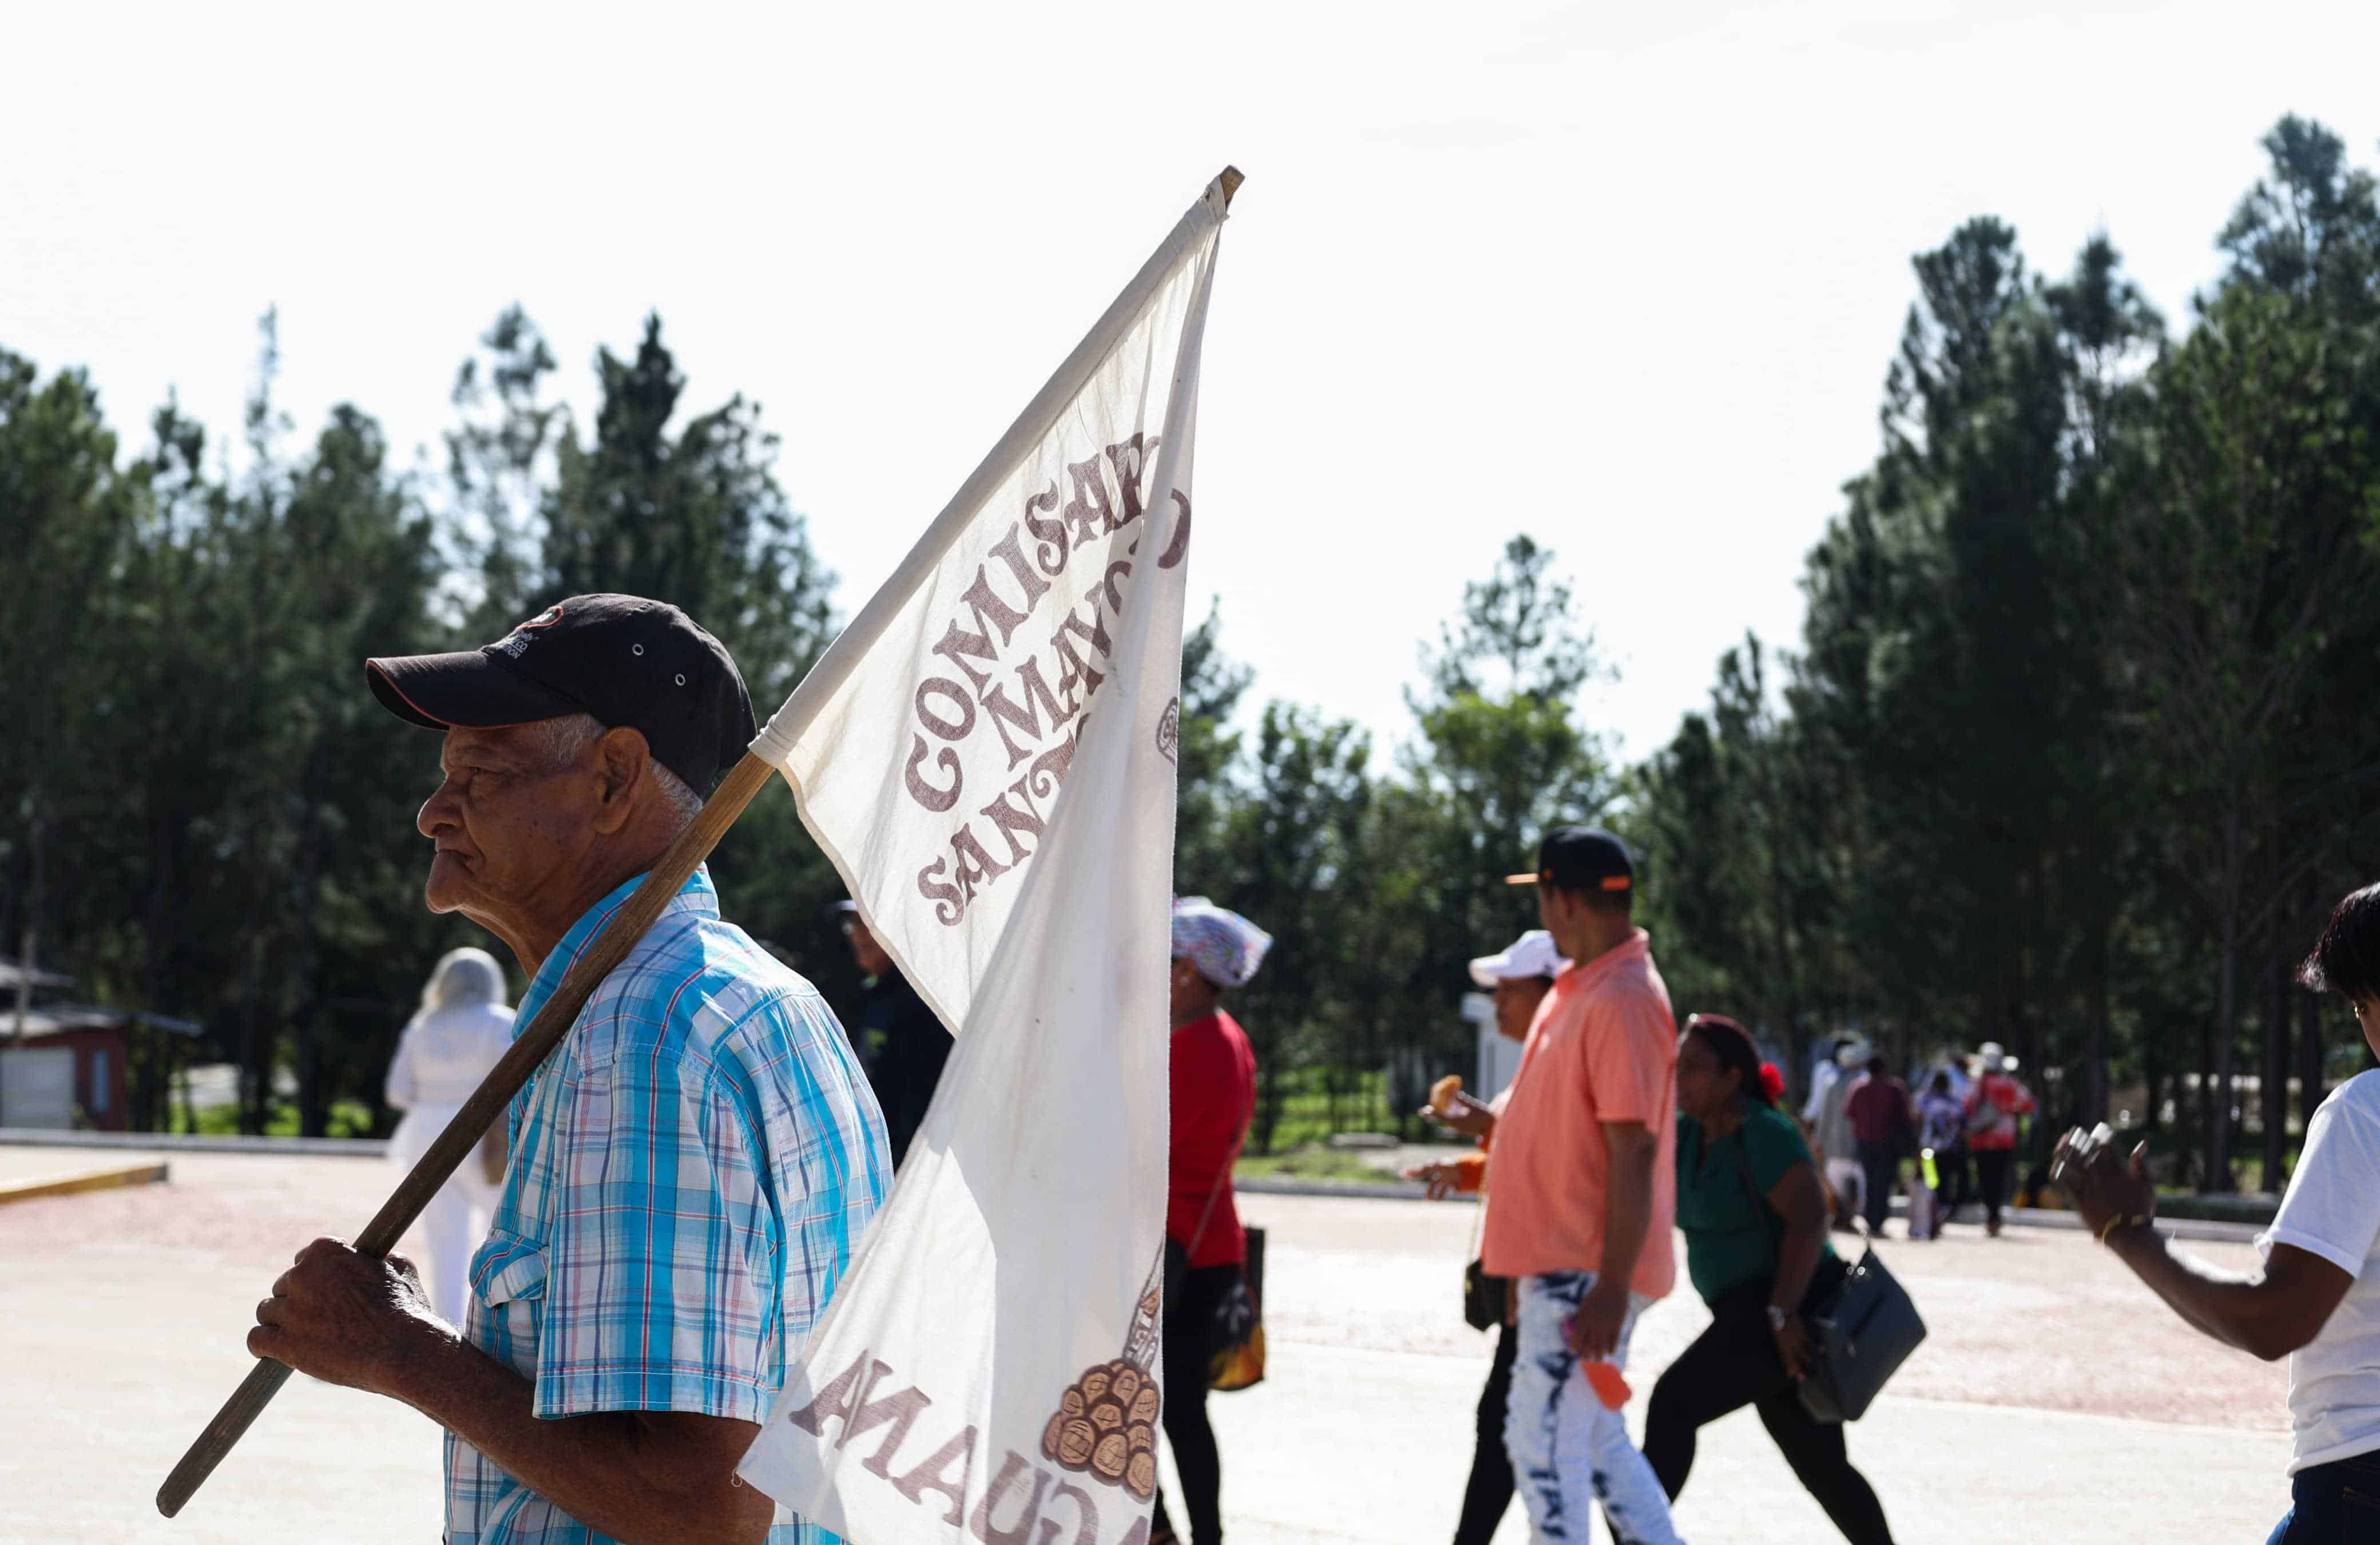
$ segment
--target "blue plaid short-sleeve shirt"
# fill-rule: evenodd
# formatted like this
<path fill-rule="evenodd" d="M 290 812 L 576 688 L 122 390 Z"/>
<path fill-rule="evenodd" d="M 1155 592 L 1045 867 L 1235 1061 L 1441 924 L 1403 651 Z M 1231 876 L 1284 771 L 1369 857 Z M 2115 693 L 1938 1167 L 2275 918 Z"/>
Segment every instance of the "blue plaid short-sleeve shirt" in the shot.
<path fill-rule="evenodd" d="M 839 1023 L 814 988 L 721 918 L 709 876 L 698 870 L 624 963 L 602 981 L 568 1037 L 511 1107 L 512 1155 L 488 1238 L 473 1259 L 465 1338 L 532 1381 L 538 1417 L 628 1410 L 696 1412 L 763 1423 L 805 1335 L 824 1310 L 892 1175 L 881 1115 Z M 445 1440 L 446 1524 L 450 1545 L 593 1545 L 611 1539 L 571 1518 L 450 1433 Z M 629 881 L 580 918 L 541 967 L 515 1021 L 523 1028 L 639 882 Z M 833 1538 L 780 1508 L 770 1545 L 812 1545 Z"/>

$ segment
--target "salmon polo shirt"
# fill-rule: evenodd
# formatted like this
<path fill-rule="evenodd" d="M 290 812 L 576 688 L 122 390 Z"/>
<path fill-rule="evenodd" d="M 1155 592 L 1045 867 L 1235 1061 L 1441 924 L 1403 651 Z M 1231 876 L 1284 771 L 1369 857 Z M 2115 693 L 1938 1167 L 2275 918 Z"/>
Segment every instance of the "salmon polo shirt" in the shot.
<path fill-rule="evenodd" d="M 1483 1262 L 1486 1271 L 1506 1278 L 1601 1270 L 1611 1161 L 1601 1124 L 1632 1121 L 1657 1137 L 1649 1224 L 1630 1286 L 1633 1292 L 1659 1298 L 1673 1287 L 1676 1029 L 1667 990 L 1650 956 L 1648 936 L 1641 929 L 1618 948 L 1562 973 L 1541 1003 L 1489 1156 Z"/>

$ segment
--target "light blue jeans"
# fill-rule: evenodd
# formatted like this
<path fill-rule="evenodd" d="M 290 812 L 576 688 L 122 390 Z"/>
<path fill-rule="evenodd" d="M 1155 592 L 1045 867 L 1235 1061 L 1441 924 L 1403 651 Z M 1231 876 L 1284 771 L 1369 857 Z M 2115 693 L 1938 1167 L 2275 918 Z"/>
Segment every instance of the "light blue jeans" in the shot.
<path fill-rule="evenodd" d="M 1595 1280 L 1592 1272 L 1567 1272 L 1524 1278 L 1517 1283 L 1519 1344 L 1511 1385 L 1504 1440 L 1536 1542 L 1587 1542 L 1592 1504 L 1601 1503 L 1613 1539 L 1621 1545 L 1683 1545 L 1670 1522 L 1667 1497 L 1648 1463 L 1629 1438 L 1622 1413 L 1606 1408 L 1591 1388 L 1568 1344 L 1566 1324 Z M 1614 1359 L 1624 1366 L 1628 1344 L 1638 1317 L 1651 1300 L 1633 1295 Z"/>

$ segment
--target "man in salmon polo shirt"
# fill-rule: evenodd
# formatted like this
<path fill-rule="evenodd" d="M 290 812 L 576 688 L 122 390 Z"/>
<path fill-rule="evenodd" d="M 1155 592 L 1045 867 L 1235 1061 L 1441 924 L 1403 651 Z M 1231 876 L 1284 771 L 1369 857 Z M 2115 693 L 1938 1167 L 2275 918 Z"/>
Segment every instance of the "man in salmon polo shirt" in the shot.
<path fill-rule="evenodd" d="M 1675 1026 L 1666 988 L 1650 957 L 1647 935 L 1633 924 L 1633 869 L 1625 845 L 1600 828 L 1558 827 L 1542 840 L 1537 869 L 1511 882 L 1536 884 L 1540 919 L 1569 966 L 1540 1004 L 1489 1161 L 1483 1269 L 1516 1281 L 1519 1345 L 1510 1393 L 1504 1438 L 1536 1542 L 1588 1540 L 1590 1506 L 1598 1501 L 1619 1545 L 1673 1545 L 1678 1539 L 1660 1482 L 1629 1437 L 1621 1412 L 1607 1407 L 1580 1367 L 1583 1361 L 1621 1363 L 1639 1313 L 1673 1286 Z"/>

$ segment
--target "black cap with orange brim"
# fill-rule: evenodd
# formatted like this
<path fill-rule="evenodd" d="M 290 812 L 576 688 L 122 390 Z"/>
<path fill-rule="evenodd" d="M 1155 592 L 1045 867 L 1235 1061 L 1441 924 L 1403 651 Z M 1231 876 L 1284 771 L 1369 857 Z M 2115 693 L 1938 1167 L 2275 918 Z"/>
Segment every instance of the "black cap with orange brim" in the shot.
<path fill-rule="evenodd" d="M 1626 845 L 1619 837 L 1600 828 L 1574 824 L 1554 828 L 1541 840 L 1536 871 L 1506 876 L 1507 885 L 1543 884 L 1574 892 L 1621 894 L 1633 892 L 1633 863 Z"/>

